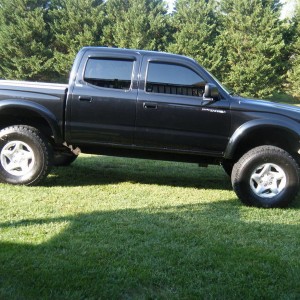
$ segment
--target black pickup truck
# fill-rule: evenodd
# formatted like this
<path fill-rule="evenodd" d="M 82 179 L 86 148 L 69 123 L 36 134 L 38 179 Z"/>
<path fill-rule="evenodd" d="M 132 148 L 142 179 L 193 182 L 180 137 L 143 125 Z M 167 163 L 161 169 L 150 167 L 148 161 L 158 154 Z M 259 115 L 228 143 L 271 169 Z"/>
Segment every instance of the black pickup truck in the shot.
<path fill-rule="evenodd" d="M 285 207 L 297 196 L 299 184 L 300 140 L 300 109 L 292 106 L 275 104 L 267 101 L 246 99 L 232 95 L 208 72 L 192 59 L 174 54 L 146 51 L 96 47 L 86 47 L 79 52 L 75 60 L 68 85 L 0 80 L 0 181 L 12 184 L 34 185 L 40 182 L 48 173 L 52 165 L 68 165 L 75 160 L 80 151 L 85 153 L 180 161 L 197 163 L 201 165 L 221 164 L 231 179 L 234 190 L 238 196 L 245 204 L 260 207 Z"/>

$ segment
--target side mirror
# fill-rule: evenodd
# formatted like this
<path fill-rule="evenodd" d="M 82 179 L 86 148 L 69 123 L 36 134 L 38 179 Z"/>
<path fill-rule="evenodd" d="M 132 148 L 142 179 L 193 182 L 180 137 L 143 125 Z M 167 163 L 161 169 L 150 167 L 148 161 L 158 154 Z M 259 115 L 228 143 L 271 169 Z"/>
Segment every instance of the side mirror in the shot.
<path fill-rule="evenodd" d="M 203 100 L 208 101 L 213 101 L 218 99 L 219 97 L 219 93 L 218 89 L 216 85 L 211 83 L 207 83 L 205 86 L 205 92 L 204 90 Z"/>

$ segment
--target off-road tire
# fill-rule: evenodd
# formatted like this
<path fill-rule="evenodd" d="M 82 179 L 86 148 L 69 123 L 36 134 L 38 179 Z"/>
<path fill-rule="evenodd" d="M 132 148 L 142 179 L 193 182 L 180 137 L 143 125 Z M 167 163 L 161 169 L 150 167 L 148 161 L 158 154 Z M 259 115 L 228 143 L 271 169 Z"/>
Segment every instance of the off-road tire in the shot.
<path fill-rule="evenodd" d="M 299 187 L 299 166 L 291 155 L 283 149 L 273 146 L 260 146 L 251 150 L 241 157 L 239 161 L 233 167 L 231 179 L 233 188 L 240 200 L 247 205 L 252 206 L 268 208 L 285 207 L 291 203 L 297 194 Z"/>
<path fill-rule="evenodd" d="M 24 125 L 16 125 L 5 128 L 0 131 L 0 181 L 11 184 L 18 185 L 36 185 L 47 176 L 51 168 L 53 155 L 51 146 L 47 139 L 35 128 Z"/>

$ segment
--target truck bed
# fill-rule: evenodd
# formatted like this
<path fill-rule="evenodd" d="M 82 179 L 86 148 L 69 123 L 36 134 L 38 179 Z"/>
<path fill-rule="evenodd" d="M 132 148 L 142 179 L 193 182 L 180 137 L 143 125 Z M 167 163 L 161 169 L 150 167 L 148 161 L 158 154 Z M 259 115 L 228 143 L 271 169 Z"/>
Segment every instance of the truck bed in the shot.
<path fill-rule="evenodd" d="M 27 93 L 32 93 L 31 97 L 35 94 L 40 94 L 44 97 L 49 98 L 47 96 L 58 98 L 62 100 L 64 99 L 68 85 L 66 84 L 58 84 L 38 82 L 23 81 L 7 80 L 0 80 L 1 97 L 5 94 L 9 93 L 9 91 L 14 91 L 14 99 L 17 94 L 23 98 L 26 98 Z M 36 95 L 38 98 L 41 97 Z"/>
<path fill-rule="evenodd" d="M 22 81 L 4 80 L 0 80 L 0 106 L 5 105 L 9 101 L 11 106 L 16 108 L 20 107 L 20 101 L 24 103 L 24 107 L 28 107 L 27 108 L 38 105 L 42 111 L 46 108 L 51 115 L 50 119 L 51 118 L 55 124 L 57 124 L 60 128 L 60 133 L 63 125 L 65 101 L 68 88 L 68 85 L 61 84 L 43 83 Z M 27 114 L 24 110 L 25 115 Z"/>

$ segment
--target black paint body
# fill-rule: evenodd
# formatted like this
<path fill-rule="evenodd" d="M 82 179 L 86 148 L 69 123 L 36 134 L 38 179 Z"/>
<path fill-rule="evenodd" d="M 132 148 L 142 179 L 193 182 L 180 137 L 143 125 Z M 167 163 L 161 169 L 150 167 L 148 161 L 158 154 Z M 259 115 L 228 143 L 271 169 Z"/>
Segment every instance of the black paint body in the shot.
<path fill-rule="evenodd" d="M 157 52 L 94 47 L 86 47 L 79 52 L 75 60 L 68 85 L 47 84 L 30 82 L 0 81 L 0 127 L 7 127 L 10 119 L 24 121 L 23 117 L 44 119 L 51 129 L 51 134 L 58 146 L 64 142 L 87 153 L 126 156 L 195 162 L 218 163 L 225 159 L 232 159 L 245 136 L 254 133 L 258 135 L 266 130 L 285 132 L 290 138 L 289 152 L 297 153 L 299 149 L 300 117 L 300 109 L 291 106 L 275 104 L 270 102 L 233 97 L 203 68 L 190 58 L 171 54 Z M 217 86 L 219 93 L 218 99 L 207 99 L 203 96 L 196 96 L 162 93 L 148 92 L 146 88 L 147 72 L 150 61 L 184 66 L 203 78 L 205 82 Z M 128 90 L 99 87 L 86 82 L 84 75 L 87 61 L 92 58 L 134 60 L 131 84 Z"/>

